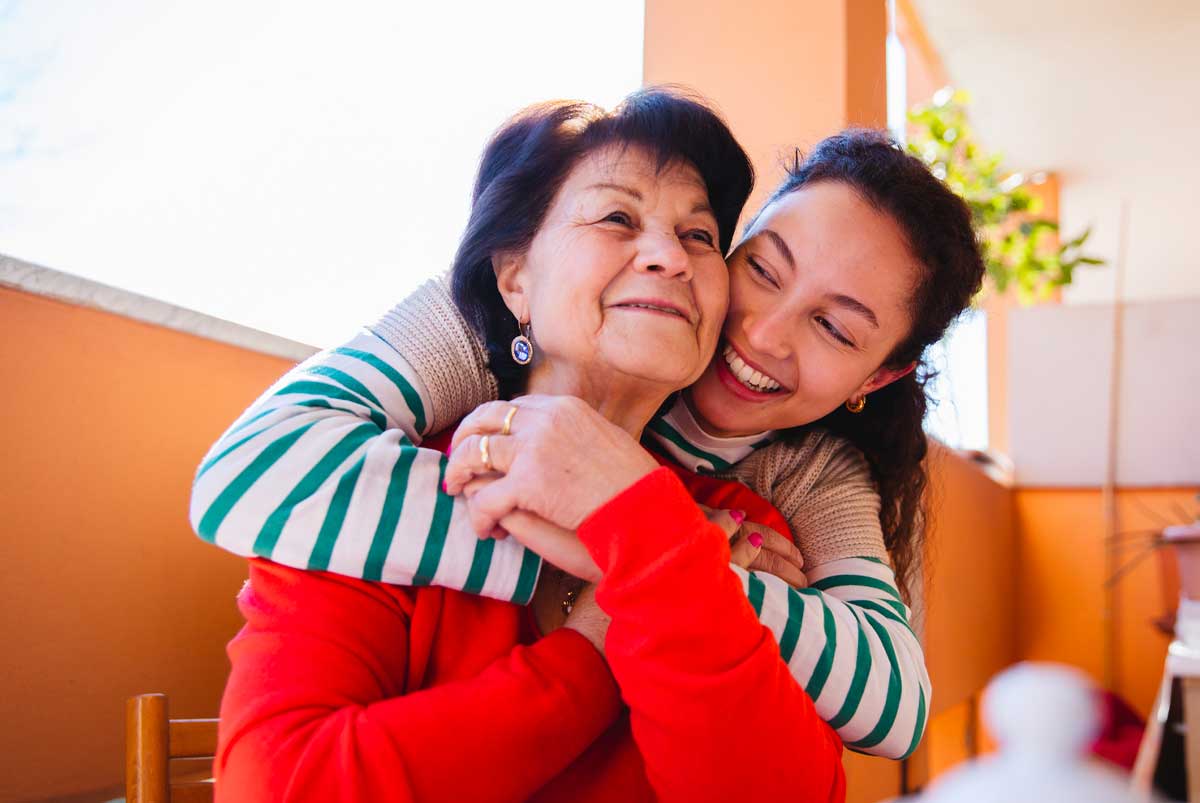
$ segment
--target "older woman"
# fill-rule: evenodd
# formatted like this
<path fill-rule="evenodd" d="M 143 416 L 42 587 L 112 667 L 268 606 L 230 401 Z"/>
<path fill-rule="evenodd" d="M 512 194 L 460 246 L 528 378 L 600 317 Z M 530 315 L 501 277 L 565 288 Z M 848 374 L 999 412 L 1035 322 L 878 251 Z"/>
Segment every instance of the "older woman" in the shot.
<path fill-rule="evenodd" d="M 217 772 L 219 798 L 554 800 L 713 799 L 760 795 L 808 800 L 841 799 L 840 743 L 792 677 L 728 567 L 729 549 L 724 532 L 707 521 L 689 497 L 735 507 L 780 531 L 787 527 L 777 513 L 743 487 L 660 467 L 644 452 L 622 452 L 641 479 L 579 523 L 580 537 L 604 550 L 601 591 L 610 602 L 612 624 L 585 595 L 575 598 L 543 576 L 529 608 L 437 587 L 410 589 L 256 561 L 239 604 L 248 624 L 230 646 L 232 670 L 223 705 Z M 494 313 L 501 303 L 515 326 L 536 320 L 538 356 L 524 391 L 576 397 L 561 409 L 597 411 L 590 433 L 632 443 L 669 395 L 700 377 L 711 357 L 724 317 L 728 280 L 722 256 L 751 179 L 745 155 L 712 112 L 693 102 L 662 93 L 643 93 L 609 116 L 565 104 L 534 109 L 502 130 L 484 155 L 463 250 L 483 241 L 488 270 L 477 260 L 458 261 L 455 276 L 470 279 Z M 405 481 L 415 459 L 395 460 L 402 435 L 382 410 L 405 398 L 410 384 L 364 342 L 341 355 L 372 366 L 392 382 L 387 401 L 332 365 L 307 369 L 342 386 L 340 402 L 367 409 L 367 422 L 328 414 L 334 402 L 270 406 L 247 414 L 237 439 L 221 447 L 200 471 L 221 476 L 222 492 L 197 504 L 216 527 L 256 488 L 255 482 L 282 455 L 336 437 L 338 445 L 278 501 L 266 540 L 279 539 L 294 508 L 322 505 L 329 530 L 350 536 L 368 529 L 344 519 L 361 477 L 403 492 L 379 497 L 383 507 L 365 538 L 386 556 L 395 530 L 453 516 L 449 496 L 415 494 Z M 228 458 L 268 427 L 270 444 L 247 464 Z M 268 393 L 275 400 L 306 392 L 294 375 Z M 515 200 L 527 203 L 523 216 L 499 215 Z M 390 478 L 368 469 L 378 460 L 391 461 Z M 350 466 L 330 488 L 323 482 L 346 463 Z M 492 459 L 483 441 L 477 450 L 485 469 Z M 627 479 L 631 465 L 624 461 L 612 476 Z M 527 341 L 512 346 L 519 360 Z"/>

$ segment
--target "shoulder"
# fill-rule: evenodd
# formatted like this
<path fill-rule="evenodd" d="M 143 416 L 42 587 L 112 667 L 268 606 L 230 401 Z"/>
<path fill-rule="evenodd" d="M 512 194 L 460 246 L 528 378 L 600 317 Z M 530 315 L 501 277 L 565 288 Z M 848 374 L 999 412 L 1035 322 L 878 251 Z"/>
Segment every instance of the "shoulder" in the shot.
<path fill-rule="evenodd" d="M 875 492 L 869 467 L 861 451 L 847 440 L 823 429 L 812 429 L 795 434 L 785 434 L 767 446 L 760 449 L 724 474 L 757 488 L 787 485 L 789 494 L 805 494 L 818 489 L 847 484 Z"/>

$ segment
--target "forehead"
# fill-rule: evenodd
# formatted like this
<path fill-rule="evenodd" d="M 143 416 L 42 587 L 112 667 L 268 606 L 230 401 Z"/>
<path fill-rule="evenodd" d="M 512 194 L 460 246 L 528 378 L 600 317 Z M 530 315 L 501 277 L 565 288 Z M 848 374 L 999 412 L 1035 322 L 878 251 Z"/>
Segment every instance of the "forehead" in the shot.
<path fill-rule="evenodd" d="M 755 222 L 751 236 L 768 227 L 783 238 L 806 276 L 819 276 L 836 286 L 836 291 L 858 296 L 870 296 L 879 304 L 906 307 L 920 274 L 919 267 L 902 228 L 891 216 L 874 207 L 853 188 L 843 182 L 821 181 L 794 191 L 767 207 Z"/>
<path fill-rule="evenodd" d="M 673 160 L 660 167 L 656 158 L 649 150 L 637 145 L 609 145 L 586 154 L 574 167 L 564 183 L 563 192 L 577 192 L 605 184 L 629 187 L 644 195 L 657 190 L 667 189 L 707 200 L 707 189 L 699 173 L 691 163 L 683 160 Z"/>

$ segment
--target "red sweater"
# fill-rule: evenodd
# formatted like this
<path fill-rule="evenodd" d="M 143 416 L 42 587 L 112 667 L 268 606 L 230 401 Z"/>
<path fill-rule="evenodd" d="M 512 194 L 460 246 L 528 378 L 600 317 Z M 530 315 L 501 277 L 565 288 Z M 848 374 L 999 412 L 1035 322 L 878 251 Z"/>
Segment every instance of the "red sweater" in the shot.
<path fill-rule="evenodd" d="M 687 489 L 708 505 L 744 509 L 751 519 L 787 533 L 783 518 L 767 503 L 742 486 L 661 467 L 593 514 L 578 532 L 605 574 L 596 595 L 613 619 L 606 642 L 608 664 L 583 636 L 564 628 L 538 639 L 528 608 L 437 587 L 415 589 L 291 569 L 256 559 L 238 603 L 247 623 L 228 648 L 233 667 L 222 704 L 216 773 L 218 801 L 301 800 L 364 803 L 391 801 L 598 801 L 677 800 L 844 801 L 840 741 L 787 670 L 771 634 L 761 626 L 729 564 L 729 548 L 721 531 L 703 518 Z"/>

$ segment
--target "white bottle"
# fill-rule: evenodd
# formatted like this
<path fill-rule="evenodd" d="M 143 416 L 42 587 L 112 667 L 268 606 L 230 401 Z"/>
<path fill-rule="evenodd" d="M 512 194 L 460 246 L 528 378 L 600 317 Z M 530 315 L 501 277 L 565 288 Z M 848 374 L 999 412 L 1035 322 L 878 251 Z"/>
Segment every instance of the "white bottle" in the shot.
<path fill-rule="evenodd" d="M 1134 792 L 1125 774 L 1088 756 L 1088 748 L 1101 727 L 1100 713 L 1091 682 L 1080 672 L 1067 666 L 1045 663 L 1021 663 L 997 676 L 989 685 L 982 704 L 986 724 L 999 744 L 999 751 L 955 769 L 938 778 L 919 800 L 923 803 L 1144 803 L 1152 798 Z"/>

